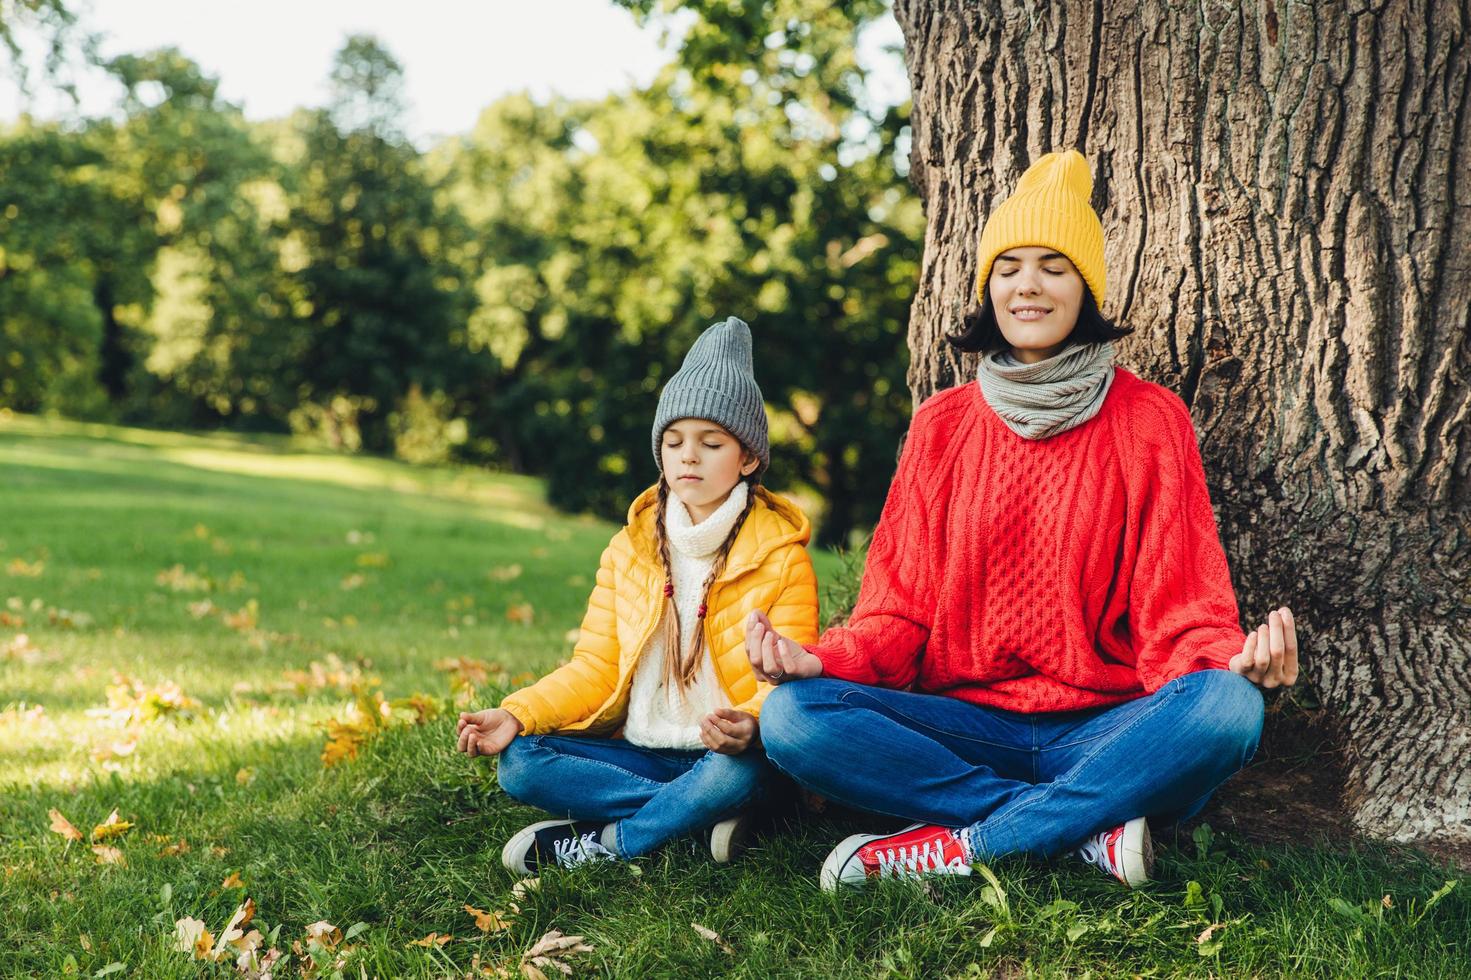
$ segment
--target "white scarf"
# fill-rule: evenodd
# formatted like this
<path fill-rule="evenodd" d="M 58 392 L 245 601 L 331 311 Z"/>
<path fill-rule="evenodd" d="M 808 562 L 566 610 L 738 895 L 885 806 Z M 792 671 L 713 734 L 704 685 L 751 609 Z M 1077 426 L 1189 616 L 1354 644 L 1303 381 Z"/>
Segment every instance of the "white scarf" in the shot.
<path fill-rule="evenodd" d="M 666 686 L 666 659 L 677 653 L 665 649 L 662 629 L 655 629 L 635 668 L 631 684 L 624 739 L 644 747 L 695 750 L 704 748 L 698 732 L 701 720 L 717 707 L 729 707 L 730 701 L 716 676 L 710 651 L 706 649 L 694 683 L 683 690 Z M 704 597 L 701 587 L 713 567 L 715 556 L 748 502 L 749 486 L 743 481 L 734 488 L 725 502 L 703 521 L 695 525 L 684 503 L 670 493 L 665 510 L 665 529 L 668 536 L 678 632 L 682 645 L 690 642 L 692 631 L 701 627 L 698 609 Z"/>
<path fill-rule="evenodd" d="M 725 501 L 703 521 L 695 525 L 685 504 L 673 492 L 669 495 L 665 518 L 665 527 L 671 547 L 681 554 L 694 558 L 705 558 L 714 554 L 724 542 L 735 522 L 745 508 L 749 494 L 749 485 L 743 480 L 738 482 Z"/>

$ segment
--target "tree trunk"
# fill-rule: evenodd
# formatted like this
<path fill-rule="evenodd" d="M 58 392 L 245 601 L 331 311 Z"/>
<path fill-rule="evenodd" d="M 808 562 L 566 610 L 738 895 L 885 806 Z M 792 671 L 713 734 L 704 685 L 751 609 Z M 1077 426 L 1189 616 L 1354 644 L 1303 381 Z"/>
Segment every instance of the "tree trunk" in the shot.
<path fill-rule="evenodd" d="M 1244 618 L 1253 626 L 1273 604 L 1288 602 L 1297 614 L 1307 678 L 1343 723 L 1350 745 L 1348 803 L 1364 832 L 1396 840 L 1471 841 L 1471 569 L 1471 126 L 1467 11 L 1464 0 L 1231 4 L 896 0 L 913 90 L 911 179 L 925 200 L 929 219 L 919 292 L 912 308 L 910 385 L 916 402 L 973 374 L 973 365 L 942 343 L 973 296 L 976 245 L 986 216 L 1033 158 L 1050 150 L 1077 146 L 1090 161 L 1106 239 L 1107 315 L 1136 329 L 1120 348 L 1126 366 L 1179 392 L 1191 407 Z"/>

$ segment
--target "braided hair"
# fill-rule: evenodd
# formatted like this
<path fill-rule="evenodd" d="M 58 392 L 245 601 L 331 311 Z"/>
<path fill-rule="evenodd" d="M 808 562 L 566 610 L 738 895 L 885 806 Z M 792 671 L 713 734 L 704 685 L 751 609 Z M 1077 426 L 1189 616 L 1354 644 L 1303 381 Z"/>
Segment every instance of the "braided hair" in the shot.
<path fill-rule="evenodd" d="M 671 689 L 686 690 L 693 682 L 699 671 L 705 647 L 705 620 L 712 586 L 724 571 L 730 551 L 756 501 L 759 479 L 754 475 L 746 478 L 749 490 L 746 503 L 717 552 L 714 562 L 701 588 L 701 600 L 688 649 L 681 649 L 678 616 L 674 596 L 673 572 L 665 523 L 665 514 L 670 492 L 668 480 L 660 476 L 655 527 L 659 554 L 664 573 L 663 637 L 666 654 L 666 683 Z"/>

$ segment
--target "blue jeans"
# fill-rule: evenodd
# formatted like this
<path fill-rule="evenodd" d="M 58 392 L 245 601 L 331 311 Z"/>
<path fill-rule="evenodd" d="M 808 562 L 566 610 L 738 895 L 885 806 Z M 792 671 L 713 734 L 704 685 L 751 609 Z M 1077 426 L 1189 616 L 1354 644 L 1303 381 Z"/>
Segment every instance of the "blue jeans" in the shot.
<path fill-rule="evenodd" d="M 1217 786 L 1247 763 L 1258 745 L 1263 718 L 1262 694 L 1245 678 L 1224 670 L 1206 670 L 1175 678 L 1154 694 L 1113 707 L 1075 712 L 1026 714 L 979 706 L 948 697 L 896 691 L 822 677 L 781 684 L 764 703 L 761 721 L 763 740 L 770 762 L 806 787 L 844 806 L 965 830 L 978 860 L 1014 853 L 1048 856 L 1066 851 L 1092 834 L 1142 815 L 1174 822 L 1199 812 Z"/>
<path fill-rule="evenodd" d="M 763 791 L 773 772 L 759 748 L 739 754 L 643 748 L 621 739 L 545 735 L 517 736 L 499 756 L 498 775 L 501 786 L 511 797 L 563 818 L 615 822 L 614 840 L 602 842 L 624 858 L 643 856 L 671 839 L 711 826 L 753 802 Z"/>

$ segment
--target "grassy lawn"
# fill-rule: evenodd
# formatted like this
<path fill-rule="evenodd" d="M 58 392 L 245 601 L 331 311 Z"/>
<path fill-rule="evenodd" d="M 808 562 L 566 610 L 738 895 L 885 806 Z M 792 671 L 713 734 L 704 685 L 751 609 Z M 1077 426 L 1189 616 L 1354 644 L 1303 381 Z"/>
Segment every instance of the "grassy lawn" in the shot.
<path fill-rule="evenodd" d="M 684 845 L 632 864 L 547 874 L 523 891 L 498 862 L 504 838 L 539 815 L 500 794 L 490 766 L 451 753 L 455 699 L 472 686 L 480 706 L 566 656 L 610 525 L 549 510 L 535 480 L 298 451 L 281 441 L 189 436 L 9 417 L 0 422 L 0 976 L 234 976 L 233 957 L 214 966 L 175 949 L 178 920 L 200 919 L 216 938 L 248 897 L 265 944 L 291 956 L 275 976 L 520 976 L 528 952 L 552 929 L 584 941 L 556 955 L 577 975 L 652 976 L 1471 976 L 1471 880 L 1406 851 L 1336 841 L 1264 848 L 1203 826 L 1163 849 L 1157 884 L 1129 893 L 1080 863 L 1000 862 L 983 878 L 821 895 L 815 876 L 828 847 L 864 824 L 851 817 L 803 814 L 784 818 L 737 864 L 718 868 Z M 323 765 L 329 720 L 347 723 L 336 749 L 356 756 Z M 53 809 L 78 829 L 79 841 L 51 828 Z M 343 933 L 309 941 L 308 927 L 325 920 Z M 501 914 L 484 932 L 464 906 Z M 819 576 L 832 578 L 840 562 L 819 555 Z"/>

